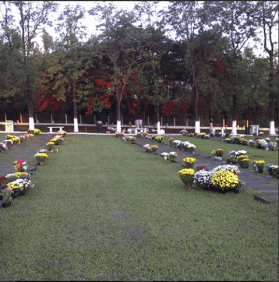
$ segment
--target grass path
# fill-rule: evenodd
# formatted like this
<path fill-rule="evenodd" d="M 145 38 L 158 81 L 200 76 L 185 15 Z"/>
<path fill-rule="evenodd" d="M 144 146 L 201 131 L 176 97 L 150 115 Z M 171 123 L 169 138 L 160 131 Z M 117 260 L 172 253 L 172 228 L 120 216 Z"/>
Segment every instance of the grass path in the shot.
<path fill-rule="evenodd" d="M 231 193 L 224 194 L 200 191 L 191 192 L 186 190 L 177 173 L 182 165 L 166 162 L 156 156 L 145 153 L 143 149 L 135 145 L 127 144 L 113 137 L 97 136 L 67 136 L 58 154 L 51 154 L 43 167 L 38 167 L 34 175 L 35 186 L 29 195 L 17 198 L 11 208 L 1 210 L 2 221 L 0 225 L 0 280 L 135 280 L 139 281 L 146 280 L 258 280 L 274 281 L 278 279 L 278 204 L 264 205 L 244 195 Z"/>

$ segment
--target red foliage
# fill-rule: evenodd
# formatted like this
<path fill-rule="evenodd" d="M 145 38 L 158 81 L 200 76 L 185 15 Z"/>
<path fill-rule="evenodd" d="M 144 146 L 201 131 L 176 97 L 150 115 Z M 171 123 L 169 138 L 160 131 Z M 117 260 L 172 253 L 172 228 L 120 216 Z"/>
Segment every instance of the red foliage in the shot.
<path fill-rule="evenodd" d="M 178 103 L 175 101 L 170 101 L 162 105 L 162 113 L 166 116 L 168 116 L 172 114 L 177 114 L 181 116 L 184 114 L 187 114 L 187 110 L 186 107 L 188 103 L 186 102 L 188 101 L 183 101 L 179 103 Z"/>
<path fill-rule="evenodd" d="M 224 66 L 222 65 L 220 60 L 216 60 L 218 61 L 215 61 L 215 63 L 218 67 L 218 68 L 221 73 L 224 69 Z"/>
<path fill-rule="evenodd" d="M 131 115 L 135 116 L 136 110 L 139 110 L 140 108 L 139 101 L 137 99 L 133 99 L 131 103 L 131 106 L 129 112 Z"/>
<path fill-rule="evenodd" d="M 54 97 L 48 93 L 43 96 L 43 98 L 40 98 L 40 93 L 42 93 L 46 90 L 43 88 L 42 89 L 35 91 L 35 97 L 36 101 L 35 104 L 37 112 L 40 112 L 44 110 L 44 109 L 51 108 L 55 110 L 56 110 L 60 109 L 62 104 L 65 103 L 63 100 L 59 100 L 58 98 Z"/>

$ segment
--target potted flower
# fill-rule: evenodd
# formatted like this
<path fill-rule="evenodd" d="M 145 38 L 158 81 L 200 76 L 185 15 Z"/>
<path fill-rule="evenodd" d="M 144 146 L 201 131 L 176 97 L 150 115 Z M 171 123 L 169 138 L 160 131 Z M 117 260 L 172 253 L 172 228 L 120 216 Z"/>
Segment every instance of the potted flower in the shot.
<path fill-rule="evenodd" d="M 67 133 L 67 132 L 63 130 L 60 130 L 57 132 L 59 136 L 60 135 L 63 137 L 65 137 Z"/>
<path fill-rule="evenodd" d="M 8 178 L 4 177 L 6 176 L 1 176 L 3 177 L 0 177 L 0 191 L 5 188 L 6 188 L 8 182 Z"/>
<path fill-rule="evenodd" d="M 145 152 L 150 152 L 151 153 L 152 152 L 151 147 L 149 144 L 146 144 L 142 147 L 147 151 Z"/>
<path fill-rule="evenodd" d="M 213 174 L 212 179 L 212 183 L 213 187 L 221 192 L 225 193 L 229 190 L 234 190 L 235 192 L 239 192 L 241 185 L 241 183 L 240 183 L 237 175 L 230 171 L 225 169 L 220 169 Z"/>
<path fill-rule="evenodd" d="M 150 147 L 154 155 L 155 153 L 156 155 L 157 149 L 158 151 L 158 146 L 156 145 L 151 145 Z"/>
<path fill-rule="evenodd" d="M 146 139 L 148 135 L 148 132 L 144 132 L 142 133 L 144 138 Z"/>
<path fill-rule="evenodd" d="M 45 153 L 38 153 L 34 155 L 34 156 L 38 162 L 38 164 L 43 165 L 46 158 L 48 158 L 48 155 Z"/>
<path fill-rule="evenodd" d="M 117 132 L 116 131 L 115 135 L 118 139 L 119 138 L 121 137 L 121 133 Z"/>
<path fill-rule="evenodd" d="M 15 181 L 11 182 L 10 181 L 7 185 L 7 189 L 12 190 L 14 192 L 12 197 L 14 197 L 14 198 L 18 196 L 23 189 L 23 185 L 22 184 Z"/>
<path fill-rule="evenodd" d="M 20 172 L 23 172 L 27 170 L 28 166 L 26 165 L 26 161 L 24 159 L 18 160 L 17 160 L 13 162 L 14 166 L 15 164 L 14 169 Z"/>
<path fill-rule="evenodd" d="M 243 168 L 249 168 L 249 164 L 250 162 L 249 158 L 242 158 L 240 161 L 240 166 Z"/>
<path fill-rule="evenodd" d="M 215 149 L 217 150 L 212 150 L 212 152 L 211 153 L 218 157 L 222 157 L 224 153 L 224 149 Z"/>
<path fill-rule="evenodd" d="M 12 201 L 12 195 L 14 192 L 14 191 L 7 188 L 6 188 L 2 190 L 0 194 L 2 197 L 2 206 L 6 208 L 10 206 Z"/>
<path fill-rule="evenodd" d="M 173 138 L 169 138 L 168 140 L 170 145 L 171 148 L 173 144 Z"/>
<path fill-rule="evenodd" d="M 255 170 L 260 173 L 263 173 L 263 170 L 265 165 L 265 161 L 263 160 L 255 160 L 251 162 L 254 163 L 254 170 Z"/>
<path fill-rule="evenodd" d="M 46 143 L 46 145 L 48 149 L 48 151 L 49 151 L 53 150 L 54 144 L 55 143 L 50 141 Z"/>
<path fill-rule="evenodd" d="M 22 190 L 19 194 L 19 195 L 23 195 L 28 192 L 29 192 L 29 189 L 35 185 L 33 184 L 32 183 L 31 178 L 27 177 L 25 178 L 21 178 L 14 181 L 22 185 Z"/>
<path fill-rule="evenodd" d="M 195 145 L 190 143 L 190 144 L 187 145 L 187 151 L 193 154 L 195 152 L 196 146 Z"/>
<path fill-rule="evenodd" d="M 130 135 L 129 140 L 131 143 L 132 144 L 136 144 L 136 137 L 135 136 L 131 136 Z"/>
<path fill-rule="evenodd" d="M 169 160 L 172 162 L 174 162 L 176 157 L 177 157 L 177 153 L 175 152 L 170 152 L 168 156 Z"/>
<path fill-rule="evenodd" d="M 269 150 L 270 150 L 274 151 L 276 147 L 276 142 L 270 142 L 269 145 Z"/>
<path fill-rule="evenodd" d="M 182 182 L 187 186 L 188 186 L 189 190 L 192 190 L 193 179 L 195 172 L 193 169 L 189 168 L 190 169 L 185 168 L 185 169 L 180 170 L 177 172 L 179 175 Z"/>
<path fill-rule="evenodd" d="M 248 159 L 248 156 L 244 154 L 242 155 L 240 155 L 236 157 L 236 159 L 239 165 L 241 166 L 241 160 L 244 159 Z"/>
<path fill-rule="evenodd" d="M 186 129 L 184 129 L 180 131 L 179 134 L 183 134 L 181 135 L 186 136 L 188 133 Z"/>
<path fill-rule="evenodd" d="M 159 143 L 164 143 L 164 137 L 160 135 L 156 135 L 158 136 L 155 136 L 154 140 L 158 142 Z"/>
<path fill-rule="evenodd" d="M 211 172 L 203 169 L 196 171 L 193 178 L 193 185 L 204 190 L 210 190 L 211 185 L 210 178 Z"/>
<path fill-rule="evenodd" d="M 195 158 L 187 157 L 182 160 L 185 162 L 186 168 L 194 168 L 194 167 L 196 160 Z"/>

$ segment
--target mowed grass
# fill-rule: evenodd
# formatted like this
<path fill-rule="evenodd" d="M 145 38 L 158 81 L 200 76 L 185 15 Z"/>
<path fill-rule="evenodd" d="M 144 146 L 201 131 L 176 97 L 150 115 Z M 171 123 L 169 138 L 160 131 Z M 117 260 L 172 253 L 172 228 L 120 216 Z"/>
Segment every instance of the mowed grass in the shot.
<path fill-rule="evenodd" d="M 164 161 L 161 157 L 149 154 L 136 145 L 128 144 L 112 136 L 79 136 L 69 135 L 59 147 L 59 154 L 50 154 L 43 167 L 38 167 L 34 174 L 35 187 L 26 195 L 15 199 L 12 207 L 0 210 L 2 218 L 0 225 L 0 280 L 127 280 L 131 281 L 154 280 L 237 280 L 248 281 L 257 280 L 278 281 L 278 203 L 266 205 L 253 200 L 244 193 L 235 194 L 231 193 L 221 194 L 208 191 L 188 191 L 180 180 L 177 172 L 182 166 Z"/>

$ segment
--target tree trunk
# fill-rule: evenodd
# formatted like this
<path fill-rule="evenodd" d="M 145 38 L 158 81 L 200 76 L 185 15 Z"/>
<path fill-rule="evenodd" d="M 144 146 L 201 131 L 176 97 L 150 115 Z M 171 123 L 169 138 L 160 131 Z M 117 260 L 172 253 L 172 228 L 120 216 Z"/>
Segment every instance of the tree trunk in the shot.
<path fill-rule="evenodd" d="M 72 88 L 73 94 L 73 102 L 74 118 L 74 132 L 79 132 L 78 127 L 78 118 L 77 111 L 76 96 L 76 81 L 73 81 L 73 90 Z"/>

